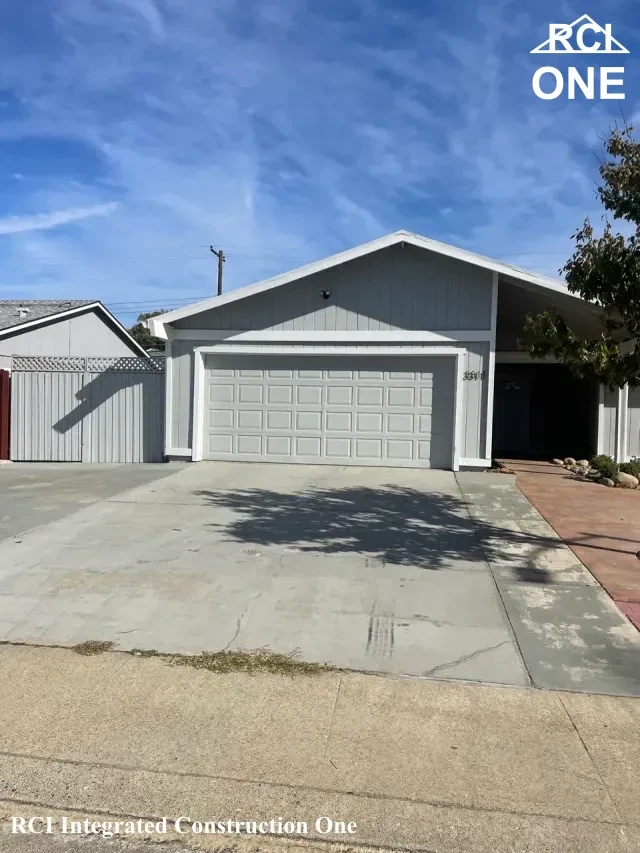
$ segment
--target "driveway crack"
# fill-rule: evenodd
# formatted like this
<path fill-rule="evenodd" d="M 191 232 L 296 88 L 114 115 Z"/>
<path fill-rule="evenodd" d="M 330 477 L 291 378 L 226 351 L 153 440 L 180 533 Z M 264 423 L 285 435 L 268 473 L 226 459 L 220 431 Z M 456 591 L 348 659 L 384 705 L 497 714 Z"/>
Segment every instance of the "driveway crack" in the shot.
<path fill-rule="evenodd" d="M 436 666 L 422 674 L 425 676 L 429 676 L 439 671 L 473 659 L 480 655 L 498 648 L 506 644 L 510 644 L 510 640 L 506 640 L 497 644 L 477 650 L 471 653 L 463 655 L 456 659 Z"/>
<path fill-rule="evenodd" d="M 243 622 L 252 603 L 258 600 L 263 595 L 264 591 L 263 589 L 249 599 L 245 607 L 237 620 L 235 633 L 221 651 L 228 651 L 237 638 L 243 626 Z"/>

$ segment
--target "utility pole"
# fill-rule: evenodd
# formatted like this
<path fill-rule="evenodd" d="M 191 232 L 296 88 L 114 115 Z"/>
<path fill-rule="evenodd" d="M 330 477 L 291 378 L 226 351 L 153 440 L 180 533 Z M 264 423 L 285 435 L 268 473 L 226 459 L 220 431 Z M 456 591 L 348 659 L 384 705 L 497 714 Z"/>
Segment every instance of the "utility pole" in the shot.
<path fill-rule="evenodd" d="M 210 251 L 217 257 L 218 261 L 217 295 L 220 296 L 223 290 L 223 265 L 226 259 L 224 253 L 223 249 L 216 250 L 210 245 Z"/>

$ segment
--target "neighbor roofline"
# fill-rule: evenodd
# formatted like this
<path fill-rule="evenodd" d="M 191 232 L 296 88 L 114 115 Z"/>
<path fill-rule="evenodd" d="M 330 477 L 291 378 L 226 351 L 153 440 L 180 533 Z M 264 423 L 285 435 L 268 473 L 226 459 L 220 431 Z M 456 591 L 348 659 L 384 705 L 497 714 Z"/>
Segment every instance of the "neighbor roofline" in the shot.
<path fill-rule="evenodd" d="M 574 298 L 584 303 L 581 298 L 570 293 L 560 282 L 475 253 L 406 231 L 400 230 L 385 236 L 270 278 L 169 312 L 146 321 L 153 336 L 167 339 L 165 326 L 178 320 L 246 298 L 292 282 L 394 245 L 405 243 L 421 248 L 495 272 L 516 278 L 523 282 Z"/>
<path fill-rule="evenodd" d="M 128 331 L 106 307 L 99 300 L 70 308 L 28 321 L 0 330 L 0 339 L 30 329 L 45 325 L 50 322 L 66 318 L 89 311 L 96 310 L 104 314 L 108 321 L 112 323 L 131 346 L 142 355 L 149 358 L 146 351 L 132 336 Z"/>

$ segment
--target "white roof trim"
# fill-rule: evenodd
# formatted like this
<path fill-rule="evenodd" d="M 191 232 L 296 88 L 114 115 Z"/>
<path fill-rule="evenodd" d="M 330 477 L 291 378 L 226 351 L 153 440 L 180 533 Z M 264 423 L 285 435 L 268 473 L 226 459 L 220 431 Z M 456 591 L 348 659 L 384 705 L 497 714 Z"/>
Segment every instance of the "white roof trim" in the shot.
<path fill-rule="evenodd" d="M 131 335 L 128 331 L 100 301 L 78 306 L 39 318 L 34 319 L 5 329 L 0 330 L 0 338 L 12 336 L 48 323 L 90 311 L 99 311 L 115 326 L 130 345 L 144 357 L 149 358 L 146 351 Z"/>
<path fill-rule="evenodd" d="M 406 231 L 398 231 L 391 234 L 323 259 L 251 285 L 174 310 L 146 321 L 153 336 L 167 338 L 164 326 L 177 320 L 225 305 L 275 288 L 396 244 L 405 243 L 515 278 L 523 282 L 574 298 L 582 302 L 581 298 L 571 294 L 560 282 L 493 259 Z"/>

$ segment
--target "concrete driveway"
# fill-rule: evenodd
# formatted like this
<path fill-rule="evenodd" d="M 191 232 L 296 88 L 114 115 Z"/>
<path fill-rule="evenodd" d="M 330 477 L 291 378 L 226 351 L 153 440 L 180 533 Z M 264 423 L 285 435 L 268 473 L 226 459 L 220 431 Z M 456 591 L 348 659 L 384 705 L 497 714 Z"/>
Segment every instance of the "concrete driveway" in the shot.
<path fill-rule="evenodd" d="M 640 695 L 637 635 L 589 574 L 516 488 L 513 476 L 432 471 L 318 467 L 231 463 L 202 463 L 106 499 L 0 545 L 0 638 L 11 641 L 67 645 L 89 639 L 113 640 L 121 647 L 185 653 L 265 647 L 284 653 L 298 649 L 302 658 L 376 672 L 525 685 Z"/>
<path fill-rule="evenodd" d="M 36 527 L 59 519 L 78 509 L 129 489 L 168 475 L 177 469 L 178 465 L 148 464 L 73 464 L 51 463 L 12 463 L 0 466 L 0 540 L 19 534 Z"/>

